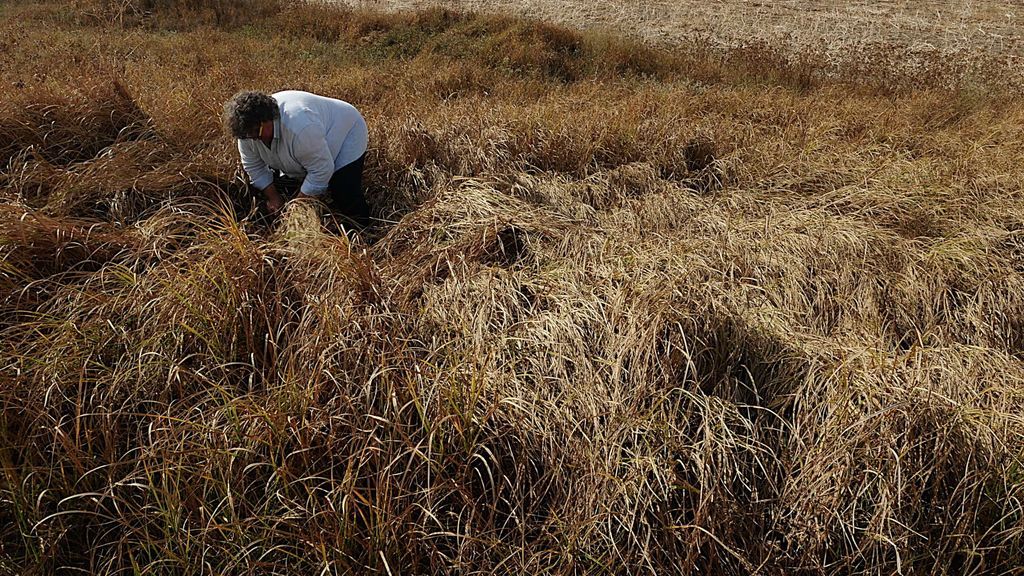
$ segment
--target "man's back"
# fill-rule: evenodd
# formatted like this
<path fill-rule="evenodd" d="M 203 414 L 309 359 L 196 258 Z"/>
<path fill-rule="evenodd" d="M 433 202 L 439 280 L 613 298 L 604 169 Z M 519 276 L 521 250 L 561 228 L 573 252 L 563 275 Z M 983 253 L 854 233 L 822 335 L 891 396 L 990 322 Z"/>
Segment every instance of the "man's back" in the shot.
<path fill-rule="evenodd" d="M 281 122 L 290 133 L 298 134 L 311 123 L 319 123 L 322 127 L 326 142 L 334 161 L 334 168 L 338 169 L 358 159 L 366 150 L 368 143 L 368 131 L 365 121 L 354 106 L 344 101 L 297 90 L 276 92 L 272 95 L 278 103 L 281 114 Z"/>

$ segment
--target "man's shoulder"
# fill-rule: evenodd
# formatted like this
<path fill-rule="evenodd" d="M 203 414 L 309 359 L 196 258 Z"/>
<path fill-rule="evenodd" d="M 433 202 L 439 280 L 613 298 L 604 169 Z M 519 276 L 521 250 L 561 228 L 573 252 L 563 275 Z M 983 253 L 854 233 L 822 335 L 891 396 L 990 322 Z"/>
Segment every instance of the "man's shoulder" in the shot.
<path fill-rule="evenodd" d="M 297 90 L 284 90 L 270 94 L 278 103 L 279 105 L 303 100 L 317 96 L 308 92 Z"/>
<path fill-rule="evenodd" d="M 286 91 L 273 94 L 278 103 L 280 112 L 280 120 L 286 130 L 294 135 L 299 133 L 304 129 L 316 121 L 316 115 L 312 113 L 309 104 L 308 93 L 297 91 Z"/>
<path fill-rule="evenodd" d="M 344 109 L 354 109 L 353 105 L 343 100 L 331 97 L 298 90 L 288 90 L 275 93 L 272 95 L 278 103 L 282 110 L 296 108 L 311 108 L 326 110 L 336 111 Z"/>
<path fill-rule="evenodd" d="M 275 93 L 271 96 L 276 100 L 282 115 L 299 111 L 308 107 L 312 94 L 299 91 L 290 90 Z"/>

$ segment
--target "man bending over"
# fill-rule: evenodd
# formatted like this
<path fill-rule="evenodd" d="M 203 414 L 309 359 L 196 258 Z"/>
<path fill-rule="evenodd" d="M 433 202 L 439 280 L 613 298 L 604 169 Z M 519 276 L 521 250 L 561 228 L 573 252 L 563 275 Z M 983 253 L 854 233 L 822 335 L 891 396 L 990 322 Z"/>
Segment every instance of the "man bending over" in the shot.
<path fill-rule="evenodd" d="M 298 197 L 317 197 L 329 203 L 334 211 L 360 226 L 365 226 L 369 218 L 369 210 L 361 189 L 362 170 L 368 142 L 368 130 L 365 121 L 356 108 L 347 102 L 300 91 L 282 91 L 271 95 L 253 91 L 242 91 L 225 103 L 223 118 L 225 128 L 236 139 L 243 166 L 253 186 L 263 192 L 269 212 L 281 210 L 284 201 L 274 182 L 277 171 L 302 181 Z"/>

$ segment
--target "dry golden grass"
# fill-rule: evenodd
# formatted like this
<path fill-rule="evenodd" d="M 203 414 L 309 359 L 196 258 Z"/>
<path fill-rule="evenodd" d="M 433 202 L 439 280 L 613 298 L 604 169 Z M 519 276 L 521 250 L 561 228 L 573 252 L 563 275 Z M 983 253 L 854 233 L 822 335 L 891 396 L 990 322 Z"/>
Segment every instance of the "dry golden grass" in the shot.
<path fill-rule="evenodd" d="M 767 2 L 743 0 L 608 0 L 600 3 L 581 0 L 406 0 L 317 0 L 321 2 L 384 10 L 404 10 L 443 7 L 465 11 L 489 13 L 509 13 L 541 19 L 580 29 L 614 29 L 634 37 L 678 44 L 695 35 L 710 34 L 720 43 L 734 45 L 748 43 L 752 40 L 799 46 L 827 44 L 837 55 L 852 46 L 881 43 L 923 51 L 936 50 L 944 52 L 979 50 L 1002 54 L 1024 55 L 1024 12 L 1019 3 L 1009 0 L 863 0 L 850 2 L 797 0 Z"/>
<path fill-rule="evenodd" d="M 401 14 L 313 6 L 217 2 L 85 0 L 0 6 L 0 398 L 0 574 L 324 574 L 328 573 L 579 574 L 1016 574 L 1024 567 L 1024 187 L 1021 88 L 1005 61 L 975 52 L 895 71 L 884 66 L 894 53 L 875 45 L 855 64 L 770 44 L 727 48 L 711 40 L 673 50 L 527 20 L 430 10 Z M 316 205 L 293 202 L 276 224 L 263 220 L 241 180 L 235 149 L 217 125 L 221 102 L 241 88 L 297 88 L 342 97 L 362 109 L 372 129 L 365 182 L 377 224 L 361 236 L 346 238 Z"/>

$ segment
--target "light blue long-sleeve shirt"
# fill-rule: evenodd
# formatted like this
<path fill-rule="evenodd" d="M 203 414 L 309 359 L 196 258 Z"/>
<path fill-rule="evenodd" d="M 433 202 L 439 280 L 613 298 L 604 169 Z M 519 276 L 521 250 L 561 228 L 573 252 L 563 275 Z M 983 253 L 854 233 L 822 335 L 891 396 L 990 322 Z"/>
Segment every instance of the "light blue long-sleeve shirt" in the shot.
<path fill-rule="evenodd" d="M 327 189 L 329 181 L 335 171 L 356 160 L 365 153 L 368 143 L 368 131 L 366 123 L 356 108 L 347 102 L 300 91 L 282 91 L 271 95 L 279 105 L 280 118 L 274 121 L 274 138 L 269 148 L 257 139 L 238 139 L 238 147 L 244 169 L 255 187 L 262 190 L 273 183 L 274 170 L 278 170 L 291 177 L 304 179 L 299 192 L 313 196 L 320 195 Z"/>

